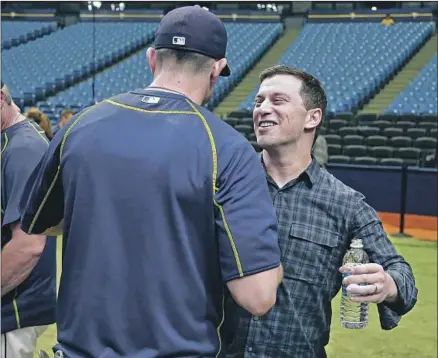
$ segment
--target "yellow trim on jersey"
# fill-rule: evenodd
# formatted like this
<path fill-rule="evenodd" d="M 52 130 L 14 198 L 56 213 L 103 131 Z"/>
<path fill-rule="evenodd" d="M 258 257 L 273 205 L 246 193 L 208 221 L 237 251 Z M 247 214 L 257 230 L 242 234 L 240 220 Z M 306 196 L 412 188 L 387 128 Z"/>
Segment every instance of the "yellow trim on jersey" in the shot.
<path fill-rule="evenodd" d="M 5 142 L 3 148 L 1 150 L 1 155 L 2 155 L 7 146 L 9 140 L 7 135 L 5 132 Z"/>
<path fill-rule="evenodd" d="M 16 302 L 17 290 L 15 293 L 15 296 L 12 302 L 14 310 L 14 313 L 17 325 L 17 329 L 20 329 L 21 327 L 19 312 L 18 307 L 17 300 Z"/>
<path fill-rule="evenodd" d="M 26 123 L 31 126 L 38 134 L 48 145 L 49 143 L 49 142 L 47 138 L 45 136 L 45 131 L 42 130 L 42 131 L 39 130 L 29 121 Z"/>
<path fill-rule="evenodd" d="M 215 194 L 218 189 L 216 184 L 217 180 L 217 152 L 215 143 L 213 135 L 207 121 L 203 115 L 199 111 L 190 101 L 186 100 L 188 104 L 192 107 L 196 114 L 202 121 L 207 132 L 210 142 L 212 152 L 213 166 L 213 201 L 214 205 L 218 208 L 221 214 L 225 229 L 230 242 L 238 270 L 239 276 L 242 277 L 244 276 L 242 267 L 238 251 L 236 246 L 234 240 L 233 236 L 226 219 L 225 213 L 221 205 L 220 206 L 214 198 Z"/>
<path fill-rule="evenodd" d="M 216 185 L 217 179 L 217 152 L 214 138 L 211 130 L 206 119 L 205 118 L 199 111 L 190 101 L 186 99 L 186 101 L 191 107 L 194 111 L 194 115 L 195 113 L 201 120 L 207 132 L 211 146 L 213 165 L 212 181 L 213 197 L 217 190 L 218 189 Z"/>
<path fill-rule="evenodd" d="M 107 99 L 103 101 L 123 108 L 141 112 L 151 114 L 155 113 L 158 114 L 182 114 L 195 115 L 196 113 L 197 112 L 187 111 L 173 111 L 153 110 L 147 110 L 124 104 Z"/>
<path fill-rule="evenodd" d="M 62 140 L 61 145 L 59 159 L 59 164 L 55 175 L 53 180 L 40 205 L 32 221 L 29 228 L 28 233 L 29 235 L 31 233 L 41 212 L 53 189 L 57 181 L 59 175 L 60 169 L 60 164 L 62 157 L 63 151 L 67 137 L 70 132 L 75 125 L 82 119 L 85 114 L 95 107 L 94 105 L 86 110 L 80 115 L 79 115 L 65 133 Z"/>
<path fill-rule="evenodd" d="M 217 332 L 219 343 L 219 349 L 215 358 L 218 358 L 221 352 L 222 346 L 221 334 L 220 331 L 225 319 L 225 296 L 223 292 L 222 303 L 222 318 L 217 328 Z"/>

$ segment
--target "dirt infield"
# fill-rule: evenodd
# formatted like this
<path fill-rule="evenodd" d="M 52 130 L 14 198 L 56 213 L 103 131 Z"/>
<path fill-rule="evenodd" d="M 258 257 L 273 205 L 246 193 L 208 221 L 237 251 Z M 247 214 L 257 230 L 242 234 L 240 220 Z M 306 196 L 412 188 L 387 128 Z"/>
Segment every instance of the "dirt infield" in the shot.
<path fill-rule="evenodd" d="M 410 215 L 405 215 L 405 233 L 414 237 L 417 239 L 431 241 L 437 241 L 438 229 L 438 218 L 430 216 Z M 379 216 L 383 223 L 385 230 L 390 236 L 399 233 L 399 227 L 400 215 L 396 213 L 391 213 L 379 212 Z"/>

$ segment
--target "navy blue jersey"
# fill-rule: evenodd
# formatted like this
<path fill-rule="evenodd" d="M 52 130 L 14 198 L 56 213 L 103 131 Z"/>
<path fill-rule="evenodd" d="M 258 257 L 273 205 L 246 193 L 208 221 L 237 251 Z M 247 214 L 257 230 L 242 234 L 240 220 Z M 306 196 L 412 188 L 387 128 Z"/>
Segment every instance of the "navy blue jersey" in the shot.
<path fill-rule="evenodd" d="M 1 218 L 2 232 L 1 236 L 2 248 L 10 241 L 12 236 L 11 225 L 19 223 L 20 218 L 19 205 L 26 183 L 39 162 L 43 157 L 48 148 L 48 141 L 43 130 L 33 122 L 26 119 L 10 127 L 1 133 L 2 184 L 1 189 Z M 1 332 L 5 333 L 20 328 L 54 323 L 55 319 L 56 291 L 56 240 L 48 240 L 42 255 L 39 261 L 27 279 L 14 290 L 2 297 L 1 324 Z"/>
<path fill-rule="evenodd" d="M 33 178 L 37 183 L 23 209 L 22 228 L 28 232 L 41 232 L 56 225 L 64 218 L 64 261 L 58 301 L 58 345 L 70 358 L 85 357 L 215 357 L 221 349 L 220 329 L 223 321 L 224 283 L 230 280 L 277 267 L 281 263 L 277 237 L 277 219 L 269 194 L 262 165 L 256 153 L 244 137 L 223 121 L 183 96 L 160 91 L 136 90 L 104 101 L 78 114 L 53 137 L 47 154 Z"/>

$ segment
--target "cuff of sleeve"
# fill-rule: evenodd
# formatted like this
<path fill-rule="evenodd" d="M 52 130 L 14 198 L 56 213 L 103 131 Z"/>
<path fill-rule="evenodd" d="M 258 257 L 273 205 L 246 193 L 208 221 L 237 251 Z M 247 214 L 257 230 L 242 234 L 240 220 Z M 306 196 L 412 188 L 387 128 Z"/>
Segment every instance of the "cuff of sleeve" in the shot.
<path fill-rule="evenodd" d="M 397 300 L 394 302 L 382 302 L 383 306 L 384 305 L 395 313 L 399 315 L 403 315 L 405 312 L 406 303 L 403 298 L 400 288 L 403 287 L 403 276 L 397 272 L 392 270 L 387 270 L 389 271 L 386 271 L 393 279 L 396 285 L 398 294 Z"/>
<path fill-rule="evenodd" d="M 279 262 L 278 262 L 273 264 L 258 268 L 250 270 L 247 270 L 243 272 L 243 276 L 241 276 L 237 273 L 235 273 L 229 276 L 224 277 L 224 282 L 228 282 L 233 280 L 236 279 L 245 277 L 250 276 L 255 274 L 273 269 L 279 267 L 281 263 Z"/>

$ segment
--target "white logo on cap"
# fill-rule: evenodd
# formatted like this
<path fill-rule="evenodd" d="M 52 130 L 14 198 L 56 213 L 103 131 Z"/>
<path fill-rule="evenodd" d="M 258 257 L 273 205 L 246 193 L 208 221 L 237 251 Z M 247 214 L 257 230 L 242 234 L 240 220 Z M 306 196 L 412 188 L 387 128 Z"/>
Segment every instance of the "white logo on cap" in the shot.
<path fill-rule="evenodd" d="M 174 36 L 172 40 L 173 45 L 183 46 L 185 45 L 185 41 L 186 41 L 185 37 L 182 37 Z"/>
<path fill-rule="evenodd" d="M 160 98 L 159 97 L 145 96 L 144 96 L 141 101 L 144 103 L 151 104 L 157 104 L 160 100 Z"/>

